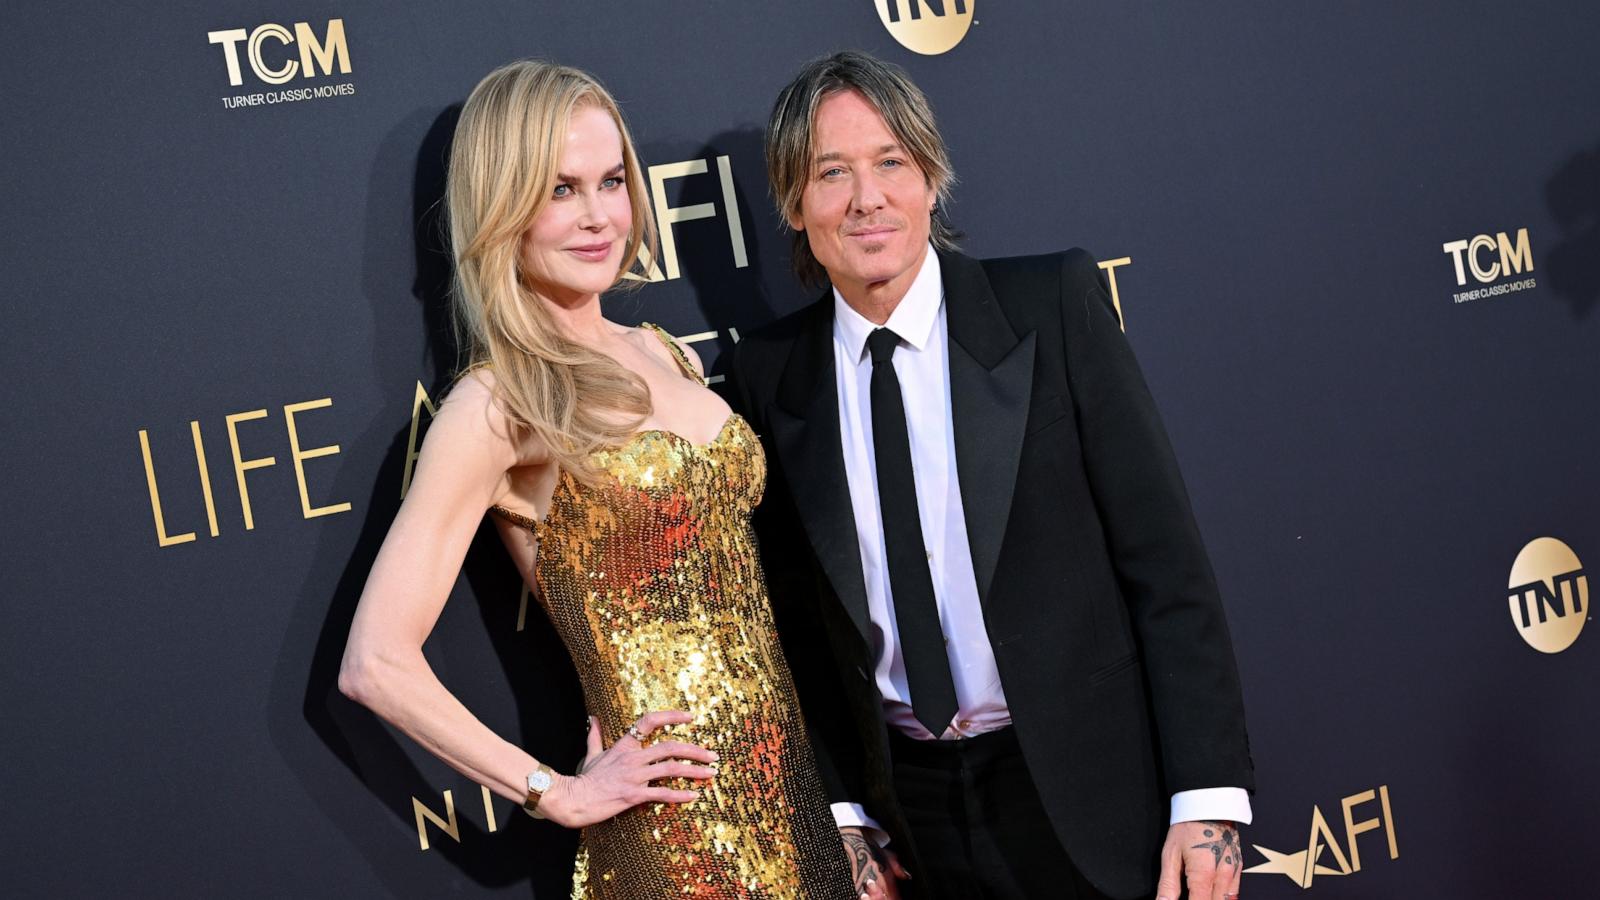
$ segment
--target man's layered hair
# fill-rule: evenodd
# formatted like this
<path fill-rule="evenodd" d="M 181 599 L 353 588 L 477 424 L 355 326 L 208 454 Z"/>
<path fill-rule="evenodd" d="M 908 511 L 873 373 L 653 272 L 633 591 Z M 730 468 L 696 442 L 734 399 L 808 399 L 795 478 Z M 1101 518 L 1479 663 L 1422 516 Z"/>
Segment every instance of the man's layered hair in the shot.
<path fill-rule="evenodd" d="M 945 207 L 956 178 L 928 100 L 902 68 L 858 51 L 844 51 L 808 62 L 779 95 L 766 126 L 764 144 L 770 190 L 785 225 L 800 216 L 804 190 L 814 174 L 816 112 L 823 100 L 836 93 L 856 91 L 877 111 L 901 147 L 936 191 L 936 206 L 929 231 L 933 245 L 940 250 L 954 250 L 959 236 L 945 219 Z M 804 231 L 792 231 L 792 264 L 796 275 L 808 286 L 827 283 L 826 272 L 813 254 Z"/>

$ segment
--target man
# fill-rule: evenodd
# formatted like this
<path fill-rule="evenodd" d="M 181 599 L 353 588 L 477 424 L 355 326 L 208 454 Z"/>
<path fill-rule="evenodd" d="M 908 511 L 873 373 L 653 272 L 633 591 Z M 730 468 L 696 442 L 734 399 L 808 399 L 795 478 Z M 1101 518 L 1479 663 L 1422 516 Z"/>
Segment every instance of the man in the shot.
<path fill-rule="evenodd" d="M 954 178 L 928 102 L 902 70 L 861 53 L 842 53 L 810 63 L 781 94 L 767 127 L 766 148 L 772 192 L 795 235 L 793 261 L 801 278 L 832 283 L 818 302 L 747 337 L 735 350 L 730 376 L 735 403 L 763 436 L 771 475 L 757 525 L 780 627 L 839 823 L 863 860 L 858 883 L 930 897 L 1159 897 L 1235 898 L 1242 864 L 1236 823 L 1249 823 L 1253 780 L 1238 680 L 1220 600 L 1167 439 L 1091 257 L 1084 251 L 980 262 L 954 251 L 953 234 L 936 212 Z M 899 859 L 879 854 L 857 832 L 881 828 Z"/>

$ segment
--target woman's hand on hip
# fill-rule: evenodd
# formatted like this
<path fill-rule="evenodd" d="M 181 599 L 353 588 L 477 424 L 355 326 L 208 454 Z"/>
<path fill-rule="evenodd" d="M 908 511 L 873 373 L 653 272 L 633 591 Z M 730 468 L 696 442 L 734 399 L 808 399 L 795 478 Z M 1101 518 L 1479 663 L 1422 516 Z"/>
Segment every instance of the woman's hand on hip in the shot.
<path fill-rule="evenodd" d="M 688 803 L 700 798 L 699 790 L 679 790 L 653 785 L 656 780 L 681 777 L 704 781 L 715 776 L 717 753 L 697 745 L 674 741 L 644 744 L 652 733 L 663 726 L 690 723 L 694 717 L 686 711 L 662 711 L 647 713 L 609 748 L 603 748 L 598 720 L 591 716 L 586 755 L 577 776 L 557 776 L 539 803 L 540 812 L 552 821 L 569 828 L 579 828 L 612 818 L 623 811 L 643 803 Z"/>

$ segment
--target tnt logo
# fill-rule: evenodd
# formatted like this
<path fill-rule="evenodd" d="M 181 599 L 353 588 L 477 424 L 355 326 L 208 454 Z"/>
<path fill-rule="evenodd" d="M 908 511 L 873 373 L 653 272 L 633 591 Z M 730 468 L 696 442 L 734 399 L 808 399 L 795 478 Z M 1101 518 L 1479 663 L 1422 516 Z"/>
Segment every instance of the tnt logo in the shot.
<path fill-rule="evenodd" d="M 240 86 L 242 82 L 238 45 L 245 42 L 249 66 L 257 78 L 269 84 L 284 84 L 298 75 L 305 78 L 317 77 L 319 68 L 321 74 L 333 74 L 336 66 L 339 73 L 350 74 L 351 68 L 343 19 L 330 19 L 320 39 L 310 23 L 297 21 L 292 32 L 283 25 L 272 23 L 263 24 L 248 32 L 241 28 L 208 32 L 209 43 L 222 45 L 230 86 Z M 263 56 L 263 45 L 270 40 L 281 48 L 297 45 L 298 60 L 291 54 L 275 67 Z"/>
<path fill-rule="evenodd" d="M 1305 849 L 1290 853 L 1283 853 L 1258 845 L 1252 845 L 1267 860 L 1244 871 L 1251 873 L 1275 873 L 1287 876 L 1303 889 L 1310 888 L 1317 876 L 1348 876 L 1362 871 L 1362 862 L 1358 836 L 1371 831 L 1381 831 L 1387 838 L 1388 859 L 1398 859 L 1398 849 L 1389 790 L 1386 784 L 1341 799 L 1345 840 L 1343 849 L 1319 807 L 1315 805 Z M 1334 865 L 1323 865 L 1322 858 L 1324 851 L 1330 851 Z M 1357 814 L 1369 817 L 1356 822 Z M 1357 807 L 1367 807 L 1358 814 Z M 1370 808 L 1376 800 L 1377 810 Z"/>
<path fill-rule="evenodd" d="M 1536 650 L 1549 654 L 1559 653 L 1574 643 L 1586 622 L 1589 596 L 1587 577 L 1577 556 L 1565 543 L 1553 537 L 1540 537 L 1527 544 L 1515 559 L 1508 582 L 1508 600 L 1513 623 L 1524 640 Z"/>
<path fill-rule="evenodd" d="M 1443 252 L 1451 255 L 1458 286 L 1465 286 L 1468 268 L 1479 283 L 1487 284 L 1503 277 L 1533 271 L 1534 265 L 1527 228 L 1517 229 L 1514 241 L 1503 231 L 1494 236 L 1480 234 L 1472 238 L 1447 242 L 1442 245 Z"/>
<path fill-rule="evenodd" d="M 903 46 L 919 54 L 936 55 L 949 51 L 962 40 L 973 22 L 973 8 L 975 0 L 874 0 L 881 20 L 893 38 Z"/>

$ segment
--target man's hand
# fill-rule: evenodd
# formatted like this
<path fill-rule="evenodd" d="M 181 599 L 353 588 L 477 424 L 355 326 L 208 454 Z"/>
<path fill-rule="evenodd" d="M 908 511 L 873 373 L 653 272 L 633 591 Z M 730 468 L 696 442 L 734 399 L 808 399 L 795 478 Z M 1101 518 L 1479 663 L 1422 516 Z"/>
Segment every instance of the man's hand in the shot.
<path fill-rule="evenodd" d="M 1199 821 L 1171 824 L 1161 854 L 1161 869 L 1156 900 L 1178 900 L 1181 884 L 1186 883 L 1190 900 L 1234 900 L 1238 899 L 1242 865 L 1242 853 L 1237 824 L 1232 822 Z"/>
<path fill-rule="evenodd" d="M 858 827 L 850 826 L 838 829 L 850 864 L 852 879 L 857 895 L 862 900 L 899 900 L 900 896 L 897 882 L 911 877 L 893 852 L 879 846 Z M 892 877 L 885 877 L 885 871 Z"/>

